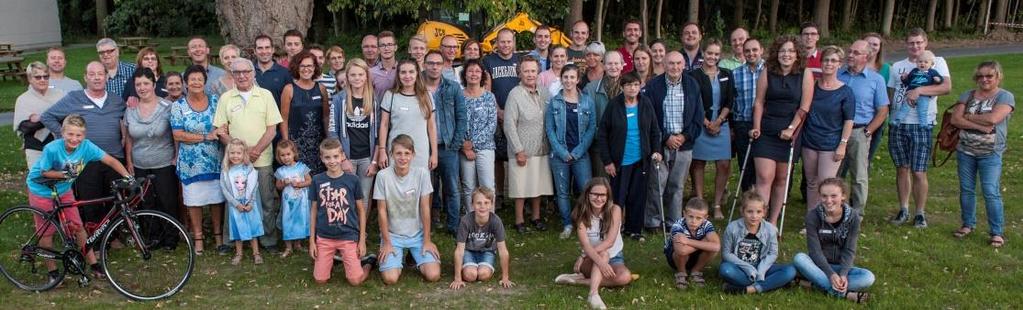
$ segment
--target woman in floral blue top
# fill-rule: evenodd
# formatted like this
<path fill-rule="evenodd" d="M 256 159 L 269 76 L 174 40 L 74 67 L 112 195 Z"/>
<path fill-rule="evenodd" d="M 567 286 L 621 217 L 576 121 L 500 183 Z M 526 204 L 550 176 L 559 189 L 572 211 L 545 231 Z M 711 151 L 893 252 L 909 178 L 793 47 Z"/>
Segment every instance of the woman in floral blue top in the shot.
<path fill-rule="evenodd" d="M 464 87 L 465 102 L 468 112 L 468 127 L 469 142 L 465 143 L 462 148 L 461 169 L 464 205 L 471 206 L 471 194 L 477 185 L 491 189 L 495 189 L 495 178 L 494 174 L 495 150 L 494 134 L 497 127 L 497 109 L 495 96 L 490 92 L 484 89 L 487 81 L 482 65 L 478 60 L 469 60 L 463 66 L 460 78 Z"/>
<path fill-rule="evenodd" d="M 173 136 L 178 146 L 176 167 L 178 176 L 182 184 L 184 204 L 189 208 L 189 217 L 194 236 L 196 255 L 203 253 L 202 207 L 211 206 L 213 229 L 216 244 L 222 244 L 222 217 L 224 213 L 221 203 L 225 201 L 218 182 L 220 177 L 222 153 L 218 135 L 222 132 L 214 131 L 213 118 L 218 98 L 214 95 L 207 95 L 204 90 L 206 77 L 205 69 L 198 66 L 191 66 L 185 71 L 184 76 L 188 92 L 186 96 L 173 104 L 170 119 Z"/>

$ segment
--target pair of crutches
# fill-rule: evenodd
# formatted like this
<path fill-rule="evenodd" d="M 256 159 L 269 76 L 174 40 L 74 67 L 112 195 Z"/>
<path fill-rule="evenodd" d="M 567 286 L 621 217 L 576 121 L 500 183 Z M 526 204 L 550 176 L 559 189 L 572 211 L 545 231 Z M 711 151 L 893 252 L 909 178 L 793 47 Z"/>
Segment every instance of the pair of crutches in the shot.
<path fill-rule="evenodd" d="M 660 213 L 660 218 L 663 238 L 666 244 L 668 243 L 668 235 L 666 225 L 667 224 L 665 216 L 663 198 L 664 200 L 663 190 L 659 190 L 658 193 L 658 197 L 656 197 Z M 661 162 L 667 162 L 668 168 L 668 172 L 670 173 L 672 163 L 675 155 L 675 151 L 667 151 L 665 157 L 664 155 L 660 161 L 655 161 L 655 168 L 658 172 L 658 180 L 657 180 L 659 189 L 660 189 L 659 181 L 660 175 L 660 168 Z M 671 154 L 672 158 L 667 158 L 667 154 Z"/>
<path fill-rule="evenodd" d="M 785 214 L 789 192 L 789 188 L 791 181 L 791 175 L 794 165 L 793 161 L 795 150 L 795 146 L 799 132 L 798 129 L 793 135 L 788 157 L 788 163 L 785 181 L 785 190 L 783 196 L 783 202 L 781 207 L 781 211 L 778 228 L 780 237 L 783 231 Z M 751 137 L 748 144 L 740 171 L 739 178 L 736 185 L 736 189 L 731 208 L 729 213 L 728 222 L 730 223 L 732 220 L 735 208 L 738 202 L 741 191 L 741 186 L 750 156 L 750 153 L 754 139 Z"/>

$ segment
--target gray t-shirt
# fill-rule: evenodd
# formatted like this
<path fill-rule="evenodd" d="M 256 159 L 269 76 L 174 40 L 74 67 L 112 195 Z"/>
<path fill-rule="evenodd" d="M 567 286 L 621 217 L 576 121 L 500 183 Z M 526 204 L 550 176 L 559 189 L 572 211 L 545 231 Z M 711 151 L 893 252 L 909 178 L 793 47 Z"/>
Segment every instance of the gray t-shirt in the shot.
<path fill-rule="evenodd" d="M 157 104 L 156 108 L 148 118 L 144 118 L 140 115 L 138 106 L 128 108 L 125 112 L 124 120 L 128 128 L 128 133 L 132 139 L 132 163 L 136 168 L 151 169 L 163 168 L 174 164 L 173 160 L 175 152 L 169 120 L 170 112 L 170 102 L 161 99 Z"/>
<path fill-rule="evenodd" d="M 961 130 L 959 134 L 960 141 L 956 149 L 973 156 L 984 156 L 995 152 L 1002 153 L 1006 149 L 1007 133 L 1007 124 L 1010 118 L 1008 115 L 1006 118 L 994 126 L 994 132 L 982 132 L 970 129 Z M 1013 111 L 1015 106 L 1014 95 L 1006 90 L 1002 89 L 992 98 L 984 100 L 979 100 L 976 98 L 971 98 L 972 90 L 964 92 L 959 98 L 959 102 L 965 103 L 965 113 L 970 114 L 982 114 L 991 113 L 997 105 L 1008 105 Z"/>
<path fill-rule="evenodd" d="M 64 94 L 69 93 L 76 90 L 83 90 L 83 87 L 79 81 L 66 77 L 59 79 L 50 79 L 49 83 L 51 88 L 61 90 Z"/>
<path fill-rule="evenodd" d="M 505 232 L 503 224 L 500 218 L 493 212 L 490 213 L 488 222 L 482 226 L 477 224 L 475 218 L 476 214 L 474 210 L 461 218 L 457 233 L 456 242 L 465 243 L 465 250 L 478 252 L 482 251 L 493 252 L 497 250 L 497 243 L 505 241 Z"/>
<path fill-rule="evenodd" d="M 378 173 L 375 182 L 373 200 L 385 200 L 387 204 L 388 229 L 391 234 L 407 237 L 415 236 L 423 230 L 419 205 L 422 198 L 430 195 L 433 191 L 429 173 L 426 168 L 410 167 L 408 174 L 399 178 L 395 173 L 392 165 Z"/>

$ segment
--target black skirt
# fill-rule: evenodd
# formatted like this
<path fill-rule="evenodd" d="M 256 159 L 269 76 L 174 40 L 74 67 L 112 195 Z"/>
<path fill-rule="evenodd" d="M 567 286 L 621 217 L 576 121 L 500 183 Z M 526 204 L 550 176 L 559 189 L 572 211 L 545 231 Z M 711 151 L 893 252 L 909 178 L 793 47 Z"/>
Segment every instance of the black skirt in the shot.
<path fill-rule="evenodd" d="M 775 135 L 761 135 L 758 139 L 754 140 L 751 153 L 754 158 L 765 158 L 773 160 L 780 163 L 788 163 L 790 159 L 789 156 L 793 147 L 792 140 L 783 140 L 779 137 Z M 797 155 L 797 154 L 793 154 L 793 161 Z M 796 147 L 798 150 L 798 145 Z"/>

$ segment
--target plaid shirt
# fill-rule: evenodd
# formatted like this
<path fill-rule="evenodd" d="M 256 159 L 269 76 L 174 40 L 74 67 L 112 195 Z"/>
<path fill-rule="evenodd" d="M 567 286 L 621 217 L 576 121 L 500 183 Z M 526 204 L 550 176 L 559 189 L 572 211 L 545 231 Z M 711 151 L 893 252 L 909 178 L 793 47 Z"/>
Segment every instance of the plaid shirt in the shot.
<path fill-rule="evenodd" d="M 735 102 L 733 106 L 734 110 L 733 115 L 735 121 L 752 122 L 752 117 L 753 107 L 755 99 L 757 85 L 757 81 L 764 69 L 765 65 L 762 59 L 757 65 L 755 70 L 750 70 L 748 65 L 743 65 L 737 68 L 733 72 L 733 77 L 735 82 L 736 95 Z"/>
<path fill-rule="evenodd" d="M 133 76 L 137 66 L 135 64 L 119 61 L 116 75 L 112 77 L 108 77 L 106 87 L 107 92 L 116 94 L 119 97 L 124 97 L 125 83 Z"/>
<path fill-rule="evenodd" d="M 666 76 L 667 90 L 663 104 L 664 112 L 664 125 L 665 131 L 672 135 L 682 133 L 684 126 L 684 95 L 681 76 L 677 82 L 672 82 L 670 77 Z"/>

